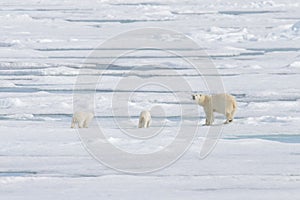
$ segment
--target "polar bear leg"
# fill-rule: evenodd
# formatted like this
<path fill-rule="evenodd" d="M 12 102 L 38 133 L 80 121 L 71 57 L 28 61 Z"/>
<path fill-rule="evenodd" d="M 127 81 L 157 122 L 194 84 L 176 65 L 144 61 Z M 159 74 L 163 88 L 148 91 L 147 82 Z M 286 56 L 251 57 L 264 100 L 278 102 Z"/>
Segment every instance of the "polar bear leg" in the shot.
<path fill-rule="evenodd" d="M 140 117 L 139 121 L 138 128 L 142 128 L 144 125 L 144 121 L 143 123 L 144 119 L 143 117 Z"/>
<path fill-rule="evenodd" d="M 88 128 L 89 125 L 92 120 L 92 117 L 90 117 L 86 119 L 85 120 L 83 124 L 83 127 L 86 128 Z"/>
<path fill-rule="evenodd" d="M 206 116 L 206 120 L 205 125 L 211 125 L 214 121 L 214 115 L 212 110 L 210 109 L 204 109 Z"/>
<path fill-rule="evenodd" d="M 226 114 L 226 122 L 225 120 L 224 124 L 227 124 L 233 121 L 233 119 L 231 113 L 232 112 L 227 111 Z"/>
<path fill-rule="evenodd" d="M 84 121 L 82 120 L 83 121 L 78 121 L 78 128 L 83 128 L 84 126 Z"/>
<path fill-rule="evenodd" d="M 209 119 L 207 117 L 204 125 L 211 125 L 209 123 Z"/>
<path fill-rule="evenodd" d="M 214 120 L 214 116 L 213 111 L 210 116 L 210 125 L 213 124 Z"/>
<path fill-rule="evenodd" d="M 232 104 L 232 108 L 230 112 L 230 115 L 229 122 L 232 122 L 237 108 L 237 103 L 235 99 L 233 98 Z"/>
<path fill-rule="evenodd" d="M 89 125 L 88 119 L 86 119 L 83 124 L 84 129 L 85 128 L 88 128 L 88 123 Z"/>
<path fill-rule="evenodd" d="M 206 121 L 205 125 L 212 125 L 212 124 L 214 121 L 214 117 L 213 113 L 210 113 L 206 115 Z"/>
<path fill-rule="evenodd" d="M 236 111 L 236 107 L 233 107 L 233 108 L 230 114 L 231 114 L 231 121 L 229 122 L 232 122 Z"/>
<path fill-rule="evenodd" d="M 146 128 L 148 128 L 150 124 L 150 122 L 149 120 L 146 124 Z"/>
<path fill-rule="evenodd" d="M 234 107 L 233 105 L 232 109 L 231 109 L 227 111 L 226 112 L 226 120 L 225 124 L 232 122 L 233 120 L 236 109 L 235 105 Z"/>
<path fill-rule="evenodd" d="M 143 126 L 141 127 L 146 128 L 147 128 L 147 124 L 148 122 L 144 117 L 143 119 Z"/>
<path fill-rule="evenodd" d="M 76 120 L 74 116 L 72 119 L 71 128 L 75 128 L 76 124 Z"/>

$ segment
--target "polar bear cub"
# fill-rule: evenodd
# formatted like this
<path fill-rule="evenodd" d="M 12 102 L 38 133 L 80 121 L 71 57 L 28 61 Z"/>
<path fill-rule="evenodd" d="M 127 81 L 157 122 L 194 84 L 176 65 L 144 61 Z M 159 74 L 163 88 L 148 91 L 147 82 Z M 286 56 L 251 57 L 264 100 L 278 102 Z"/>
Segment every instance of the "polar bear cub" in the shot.
<path fill-rule="evenodd" d="M 192 94 L 192 99 L 196 101 L 198 104 L 202 106 L 206 115 L 206 120 L 205 125 L 210 125 L 213 123 L 214 119 L 214 112 L 220 113 L 225 115 L 226 119 L 225 124 L 232 122 L 237 108 L 237 104 L 235 99 L 232 95 L 226 94 L 202 95 L 204 94 Z"/>
<path fill-rule="evenodd" d="M 139 120 L 138 128 L 148 128 L 150 125 L 151 119 L 151 115 L 149 111 L 143 111 L 140 113 Z"/>
<path fill-rule="evenodd" d="M 94 116 L 94 114 L 90 112 L 86 112 L 78 111 L 80 112 L 75 112 L 73 116 L 72 121 L 71 128 L 75 128 L 76 124 L 78 124 L 78 127 L 81 128 L 88 128 L 88 127 Z"/>

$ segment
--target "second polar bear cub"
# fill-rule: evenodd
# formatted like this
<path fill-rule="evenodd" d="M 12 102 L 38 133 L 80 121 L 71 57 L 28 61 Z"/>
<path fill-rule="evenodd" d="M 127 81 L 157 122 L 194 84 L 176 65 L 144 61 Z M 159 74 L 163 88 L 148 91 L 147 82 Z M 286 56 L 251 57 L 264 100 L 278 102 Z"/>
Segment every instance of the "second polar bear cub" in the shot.
<path fill-rule="evenodd" d="M 198 104 L 202 106 L 206 115 L 206 120 L 205 125 L 210 125 L 213 123 L 214 119 L 214 112 L 220 113 L 225 115 L 226 119 L 225 124 L 232 122 L 237 108 L 237 104 L 235 99 L 232 95 L 226 94 L 202 95 L 204 94 L 196 94 L 192 95 L 192 97 Z"/>
<path fill-rule="evenodd" d="M 76 124 L 78 124 L 78 127 L 81 128 L 88 128 L 88 127 L 94 116 L 94 114 L 90 112 L 86 112 L 80 111 L 79 112 L 75 112 L 73 116 L 72 121 L 71 128 L 75 128 Z"/>
<path fill-rule="evenodd" d="M 138 128 L 148 128 L 150 125 L 151 119 L 151 115 L 149 111 L 143 111 L 140 113 L 139 120 Z"/>

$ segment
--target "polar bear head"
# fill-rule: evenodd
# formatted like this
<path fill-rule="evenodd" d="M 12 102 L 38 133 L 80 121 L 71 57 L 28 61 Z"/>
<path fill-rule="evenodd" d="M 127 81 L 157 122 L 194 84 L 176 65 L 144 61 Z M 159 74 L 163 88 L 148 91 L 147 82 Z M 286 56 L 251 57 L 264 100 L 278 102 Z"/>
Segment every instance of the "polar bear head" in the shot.
<path fill-rule="evenodd" d="M 203 106 L 205 103 L 207 95 L 199 94 L 193 94 L 192 97 L 192 99 L 196 101 L 198 104 Z"/>

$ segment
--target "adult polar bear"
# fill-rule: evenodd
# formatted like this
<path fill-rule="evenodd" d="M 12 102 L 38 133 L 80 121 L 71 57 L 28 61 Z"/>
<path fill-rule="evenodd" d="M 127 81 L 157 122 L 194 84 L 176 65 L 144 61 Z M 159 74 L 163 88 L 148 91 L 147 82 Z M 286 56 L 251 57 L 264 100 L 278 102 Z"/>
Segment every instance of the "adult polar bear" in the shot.
<path fill-rule="evenodd" d="M 225 115 L 226 119 L 225 124 L 232 122 L 237 108 L 237 104 L 235 99 L 232 95 L 226 94 L 219 94 L 209 95 L 199 94 L 195 94 L 191 96 L 193 100 L 194 100 L 200 105 L 204 108 L 204 111 L 206 115 L 206 120 L 205 125 L 210 125 L 213 123 L 214 119 L 214 112 L 220 113 Z"/>
<path fill-rule="evenodd" d="M 78 127 L 81 128 L 88 128 L 88 127 L 94 116 L 94 114 L 90 112 L 86 112 L 80 111 L 79 112 L 75 112 L 73 116 L 72 121 L 71 128 L 75 128 L 76 124 L 78 124 Z"/>

